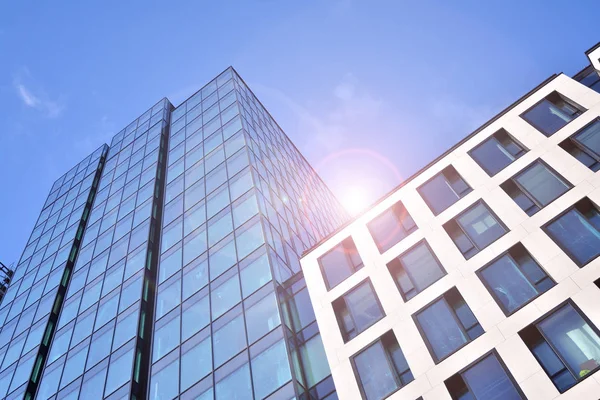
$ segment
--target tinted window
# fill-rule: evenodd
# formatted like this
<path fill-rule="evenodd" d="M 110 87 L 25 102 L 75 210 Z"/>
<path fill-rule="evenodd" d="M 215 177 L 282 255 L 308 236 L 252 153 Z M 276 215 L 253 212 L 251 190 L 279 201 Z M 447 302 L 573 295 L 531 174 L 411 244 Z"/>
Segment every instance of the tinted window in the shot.
<path fill-rule="evenodd" d="M 450 355 L 467 343 L 483 334 L 484 332 L 477 320 L 464 300 L 456 288 L 454 288 L 444 294 L 440 299 L 429 305 L 417 313 L 415 317 L 417 324 L 422 332 L 434 359 L 438 362 Z"/>
<path fill-rule="evenodd" d="M 480 144 L 469 152 L 475 161 L 492 177 L 525 153 L 524 147 L 511 137 L 506 131 L 502 129 Z"/>
<path fill-rule="evenodd" d="M 449 166 L 417 189 L 433 213 L 437 215 L 455 203 L 467 194 L 472 191 L 471 187 L 464 181 L 453 166 Z"/>
<path fill-rule="evenodd" d="M 444 276 L 446 273 L 428 245 L 424 240 L 388 264 L 388 269 L 394 278 L 399 289 L 404 299 L 408 300 Z"/>
<path fill-rule="evenodd" d="M 593 171 L 597 171 L 600 170 L 600 119 L 596 119 L 574 135 L 561 143 L 560 146 Z"/>
<path fill-rule="evenodd" d="M 361 258 L 351 237 L 349 237 L 326 254 L 319 259 L 322 270 L 325 280 L 326 286 L 330 289 L 336 286 L 363 266 Z"/>
<path fill-rule="evenodd" d="M 561 176 L 541 161 L 538 160 L 501 185 L 503 189 L 527 214 L 531 216 L 544 207 L 569 190 L 572 186 Z"/>
<path fill-rule="evenodd" d="M 444 225 L 445 229 L 464 256 L 468 259 L 473 256 L 499 238 L 508 231 L 500 222 L 498 218 L 491 212 L 483 201 L 480 201 L 472 206 Z"/>
<path fill-rule="evenodd" d="M 597 208 L 593 205 L 589 199 L 585 198 L 545 226 L 544 229 L 548 234 L 579 266 L 583 266 L 600 255 L 600 213 Z"/>
<path fill-rule="evenodd" d="M 597 371 L 600 365 L 600 338 L 596 327 L 588 323 L 571 303 L 567 303 L 538 322 L 531 325 L 519 333 L 540 364 L 561 393 L 569 388 L 588 375 Z"/>
<path fill-rule="evenodd" d="M 583 110 L 566 98 L 557 92 L 553 92 L 545 98 L 520 116 L 545 135 L 550 136 L 581 114 Z"/>
<path fill-rule="evenodd" d="M 481 278 L 492 295 L 503 310 L 507 315 L 513 312 L 553 286 L 554 282 L 550 279 L 540 266 L 534 261 L 522 245 L 519 244 L 513 247 L 505 254 L 480 270 L 478 273 Z"/>
<path fill-rule="evenodd" d="M 496 354 L 492 353 L 468 367 L 462 372 L 453 376 L 444 382 L 453 399 L 494 400 L 513 400 L 526 399 L 517 388 L 510 375 L 500 361 Z"/>
<path fill-rule="evenodd" d="M 378 216 L 368 223 L 368 228 L 380 251 L 383 252 L 389 249 L 408 235 L 417 229 L 416 224 L 401 202 L 398 202 L 390 208 Z"/>
<path fill-rule="evenodd" d="M 352 289 L 346 294 L 333 302 L 333 306 L 344 340 L 348 341 L 385 316 L 370 282 L 367 280 Z"/>

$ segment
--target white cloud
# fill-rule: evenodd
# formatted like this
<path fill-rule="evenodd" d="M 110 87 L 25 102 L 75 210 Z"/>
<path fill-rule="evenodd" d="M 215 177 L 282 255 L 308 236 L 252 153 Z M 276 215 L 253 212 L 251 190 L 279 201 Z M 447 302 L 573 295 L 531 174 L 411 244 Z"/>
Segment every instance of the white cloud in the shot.
<path fill-rule="evenodd" d="M 30 75 L 27 69 L 24 67 L 14 80 L 13 83 L 17 95 L 26 107 L 32 108 L 40 112 L 45 116 L 49 118 L 56 118 L 60 116 L 65 109 L 65 105 L 60 98 L 55 100 L 50 99 L 43 89 L 32 90 L 29 84 L 27 87 L 23 82 L 23 78 L 27 78 L 27 80 L 31 80 Z"/>

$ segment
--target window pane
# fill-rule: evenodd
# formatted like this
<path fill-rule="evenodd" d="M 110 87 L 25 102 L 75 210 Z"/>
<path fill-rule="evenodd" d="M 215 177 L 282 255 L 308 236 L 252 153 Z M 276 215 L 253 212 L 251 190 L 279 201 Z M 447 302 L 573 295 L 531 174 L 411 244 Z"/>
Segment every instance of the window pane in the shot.
<path fill-rule="evenodd" d="M 346 239 L 332 250 L 319 259 L 328 288 L 330 289 L 336 286 L 351 275 L 362 266 L 359 255 L 352 239 Z"/>
<path fill-rule="evenodd" d="M 445 273 L 427 245 L 423 243 L 399 257 L 404 268 L 410 277 L 412 282 L 419 292 L 421 291 L 429 286 L 445 275 Z"/>
<path fill-rule="evenodd" d="M 523 115 L 522 117 L 547 136 L 552 135 L 577 116 L 577 110 L 573 107 L 565 102 L 558 93 L 553 93 L 537 104 Z"/>
<path fill-rule="evenodd" d="M 175 348 L 179 343 L 180 339 L 180 317 L 177 316 L 160 328 L 155 331 L 154 335 L 153 358 L 154 362 Z"/>
<path fill-rule="evenodd" d="M 280 325 L 279 310 L 277 304 L 277 300 L 274 292 L 273 292 L 255 304 L 246 311 L 246 317 L 249 343 L 252 343 L 276 327 Z"/>
<path fill-rule="evenodd" d="M 307 386 L 312 387 L 325 378 L 330 375 L 330 371 L 322 341 L 319 334 L 310 339 L 304 344 L 300 348 L 302 366 L 307 380 Z"/>
<path fill-rule="evenodd" d="M 494 293 L 496 298 L 501 302 L 503 307 L 507 312 L 511 312 L 527 302 L 538 294 L 537 290 L 524 275 L 510 256 L 507 254 L 502 257 L 481 271 L 481 276 Z"/>
<path fill-rule="evenodd" d="M 518 400 L 522 399 L 514 385 L 495 355 L 486 356 L 486 358 L 467 370 L 462 375 L 477 400 Z"/>
<path fill-rule="evenodd" d="M 460 197 L 453 190 L 443 174 L 439 173 L 438 175 L 428 182 L 421 186 L 418 190 L 434 213 L 436 215 L 440 213 L 449 207 L 457 201 Z"/>
<path fill-rule="evenodd" d="M 248 364 L 246 364 L 216 384 L 215 390 L 216 400 L 253 400 L 252 388 Z"/>
<path fill-rule="evenodd" d="M 600 366 L 600 338 L 596 333 L 571 305 L 567 305 L 539 324 L 539 328 L 557 350 L 562 358 L 566 361 L 571 370 L 575 372 L 580 378 Z"/>
<path fill-rule="evenodd" d="M 400 201 L 374 219 L 368 224 L 368 228 L 380 251 L 382 252 L 387 250 L 399 242 L 408 235 L 409 230 L 416 228 L 412 219 Z M 401 222 L 406 221 L 406 226 Z"/>
<path fill-rule="evenodd" d="M 469 340 L 465 335 L 459 326 L 456 318 L 444 299 L 441 299 L 418 314 L 417 319 L 437 359 L 441 359 L 455 351 Z"/>
<path fill-rule="evenodd" d="M 551 237 L 568 251 L 576 260 L 581 265 L 585 264 L 600 255 L 600 232 L 593 226 L 577 210 L 572 209 L 548 225 L 547 229 Z"/>
<path fill-rule="evenodd" d="M 133 348 L 116 359 L 111 359 L 109 365 L 109 369 L 105 392 L 105 396 L 113 392 L 114 391 L 126 382 L 131 379 L 132 368 L 134 356 L 134 348 Z"/>
<path fill-rule="evenodd" d="M 600 156 L 600 120 L 597 121 L 583 129 L 580 133 L 576 134 L 575 139 L 586 147 L 591 150 L 595 153 Z"/>
<path fill-rule="evenodd" d="M 385 398 L 388 394 L 395 390 L 398 386 L 394 377 L 394 373 L 391 368 L 381 341 L 378 341 L 354 357 L 354 361 L 359 379 L 367 400 L 377 400 Z"/>
<path fill-rule="evenodd" d="M 505 228 L 500 224 L 483 203 L 479 203 L 474 207 L 457 217 L 458 222 L 480 250 L 486 247 L 505 233 Z"/>
<path fill-rule="evenodd" d="M 214 321 L 216 319 L 223 314 L 241 300 L 241 296 L 239 279 L 237 273 L 224 283 L 211 291 L 211 295 L 212 317 Z"/>
<path fill-rule="evenodd" d="M 179 391 L 177 383 L 179 372 L 179 360 L 176 360 L 152 376 L 150 387 L 150 399 L 155 400 L 169 400 L 177 397 Z"/>
<path fill-rule="evenodd" d="M 371 286 L 368 282 L 365 282 L 351 292 L 344 296 L 347 306 L 351 313 L 358 332 L 362 332 L 379 320 L 384 316 L 383 312 L 379 305 L 375 294 Z"/>
<path fill-rule="evenodd" d="M 181 356 L 181 369 L 182 373 L 181 378 L 181 390 L 184 391 L 212 371 L 212 359 L 211 338 L 209 337 L 196 345 Z"/>
<path fill-rule="evenodd" d="M 477 147 L 471 151 L 471 155 L 478 164 L 491 176 L 496 174 L 514 161 L 515 157 L 508 151 L 504 147 L 494 136 L 492 136 Z"/>
<path fill-rule="evenodd" d="M 217 367 L 242 350 L 246 345 L 246 336 L 244 332 L 244 321 L 242 315 L 239 315 L 215 332 L 213 336 L 214 358 L 215 367 Z"/>
<path fill-rule="evenodd" d="M 542 163 L 538 161 L 516 177 L 516 181 L 523 186 L 528 193 L 532 196 L 544 207 L 564 193 L 569 190 L 569 185 L 551 171 Z"/>
<path fill-rule="evenodd" d="M 210 323 L 209 297 L 205 296 L 199 300 L 195 298 L 190 300 L 192 305 L 190 306 L 184 305 L 184 309 L 182 315 L 182 340 L 186 340 Z"/>
<path fill-rule="evenodd" d="M 291 379 L 290 366 L 284 341 L 281 340 L 261 353 L 252 360 L 253 379 L 255 396 L 261 399 L 286 383 Z"/>

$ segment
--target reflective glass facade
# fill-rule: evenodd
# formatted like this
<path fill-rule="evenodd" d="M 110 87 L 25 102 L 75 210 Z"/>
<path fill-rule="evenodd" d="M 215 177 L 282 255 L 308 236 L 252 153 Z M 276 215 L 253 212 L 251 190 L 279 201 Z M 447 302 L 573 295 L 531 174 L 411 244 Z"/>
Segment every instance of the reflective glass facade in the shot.
<path fill-rule="evenodd" d="M 105 145 L 99 148 L 54 183 L 15 271 L 12 282 L 0 306 L 0 378 L 0 398 L 23 398 L 29 380 L 39 380 L 40 366 L 44 361 L 50 343 L 49 339 L 56 330 L 56 324 L 75 260 L 80 251 L 82 235 L 86 224 L 89 220 L 90 210 L 99 182 L 101 171 L 109 148 Z"/>
<path fill-rule="evenodd" d="M 229 68 L 176 108 L 164 98 L 112 138 L 111 145 L 102 147 L 55 184 L 16 271 L 13 283 L 0 307 L 0 323 L 7 320 L 0 332 L 0 389 L 10 393 L 10 398 L 69 399 L 173 398 L 230 399 L 337 399 L 299 262 L 300 255 L 340 225 L 348 218 L 339 203 L 235 71 Z M 55 224 L 66 233 L 56 236 L 48 227 Z M 38 302 L 48 309 L 43 316 L 35 312 Z M 59 288 L 50 294 L 46 280 Z M 36 278 L 38 268 L 50 278 Z M 35 300 L 28 301 L 28 292 L 35 293 Z M 43 252 L 54 255 L 49 262 Z"/>

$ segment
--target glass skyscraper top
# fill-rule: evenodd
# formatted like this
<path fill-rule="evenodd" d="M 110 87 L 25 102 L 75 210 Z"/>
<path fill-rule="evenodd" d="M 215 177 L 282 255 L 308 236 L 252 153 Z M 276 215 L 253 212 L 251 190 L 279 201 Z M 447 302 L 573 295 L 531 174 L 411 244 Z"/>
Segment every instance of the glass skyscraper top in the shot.
<path fill-rule="evenodd" d="M 0 395 L 8 398 L 71 399 L 133 398 L 168 399 L 337 399 L 299 263 L 300 255 L 348 219 L 344 211 L 318 176 L 233 69 L 229 68 L 175 109 L 165 98 L 117 134 L 109 146 L 103 146 L 55 183 L 15 272 L 15 276 L 0 307 Z"/>

